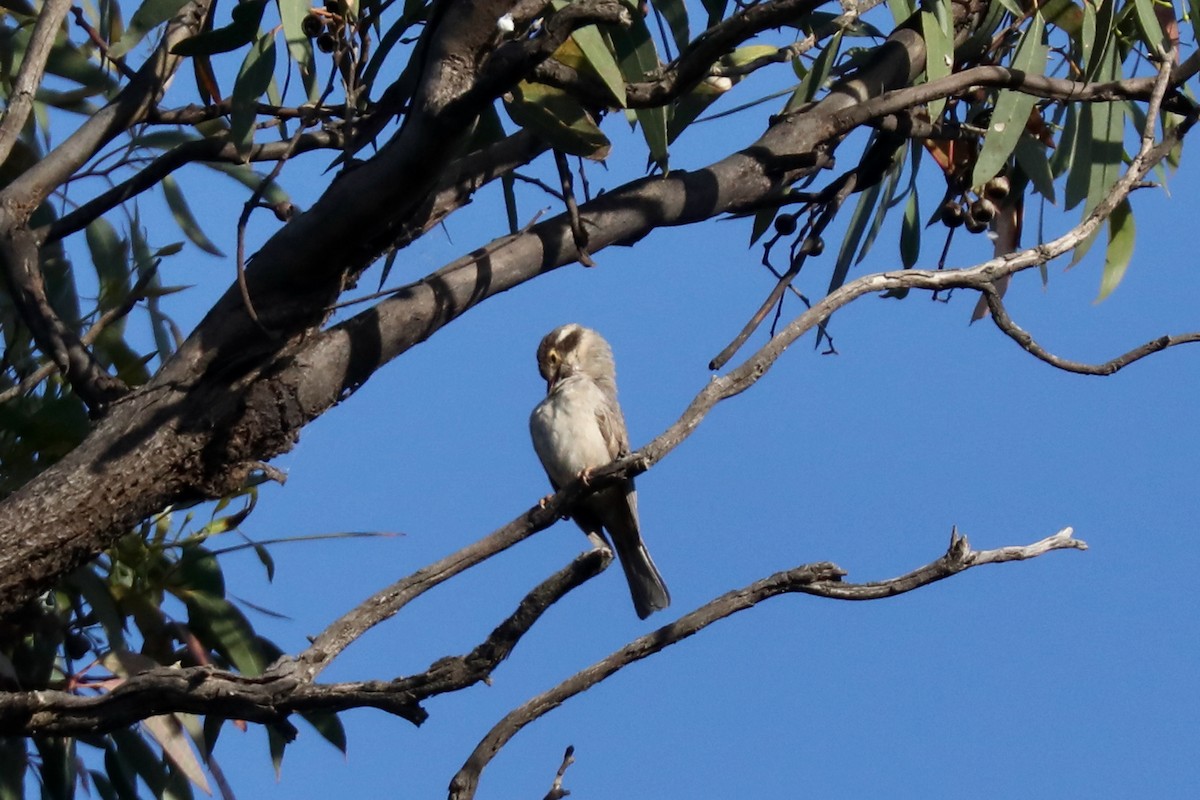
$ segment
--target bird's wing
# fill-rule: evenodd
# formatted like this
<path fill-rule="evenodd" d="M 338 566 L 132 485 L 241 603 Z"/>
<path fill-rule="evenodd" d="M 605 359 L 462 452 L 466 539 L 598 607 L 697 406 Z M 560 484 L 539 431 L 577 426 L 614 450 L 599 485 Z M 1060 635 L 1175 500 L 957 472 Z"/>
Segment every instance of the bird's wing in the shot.
<path fill-rule="evenodd" d="M 621 410 L 614 400 L 609 399 L 602 403 L 598 404 L 595 411 L 597 424 L 607 447 L 610 458 L 615 459 L 621 455 L 629 452 L 630 448 L 628 434 Z"/>

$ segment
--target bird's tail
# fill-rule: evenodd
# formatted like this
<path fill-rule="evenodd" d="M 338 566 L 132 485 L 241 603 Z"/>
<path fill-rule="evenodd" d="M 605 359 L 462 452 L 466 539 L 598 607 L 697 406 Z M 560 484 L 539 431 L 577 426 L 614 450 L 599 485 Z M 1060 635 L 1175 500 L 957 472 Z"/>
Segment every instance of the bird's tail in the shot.
<path fill-rule="evenodd" d="M 644 619 L 655 611 L 665 609 L 670 603 L 670 595 L 661 575 L 657 569 L 640 536 L 635 529 L 633 535 L 612 535 L 612 540 L 628 583 L 635 610 L 640 619 Z"/>

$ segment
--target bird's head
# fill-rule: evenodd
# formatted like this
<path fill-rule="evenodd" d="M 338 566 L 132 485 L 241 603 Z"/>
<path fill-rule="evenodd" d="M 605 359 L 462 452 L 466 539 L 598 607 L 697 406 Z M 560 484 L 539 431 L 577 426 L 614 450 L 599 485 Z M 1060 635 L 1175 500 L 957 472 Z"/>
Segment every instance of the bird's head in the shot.
<path fill-rule="evenodd" d="M 583 374 L 615 394 L 615 369 L 611 347 L 598 332 L 574 323 L 557 328 L 546 335 L 540 343 L 537 354 L 539 372 L 546 381 L 548 393 L 559 382 L 576 374 Z"/>

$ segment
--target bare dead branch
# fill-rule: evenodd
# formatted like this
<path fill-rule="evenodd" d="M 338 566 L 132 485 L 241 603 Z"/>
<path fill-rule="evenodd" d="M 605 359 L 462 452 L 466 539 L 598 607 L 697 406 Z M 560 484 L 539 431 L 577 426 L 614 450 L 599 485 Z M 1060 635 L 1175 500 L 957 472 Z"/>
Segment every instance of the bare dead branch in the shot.
<path fill-rule="evenodd" d="M 312 645 L 295 659 L 303 680 L 310 681 L 347 647 L 374 626 L 390 618 L 411 601 L 444 582 L 557 522 L 574 501 L 582 497 L 586 489 L 581 482 L 575 481 L 545 503 L 540 503 L 482 539 L 402 579 L 370 597 L 330 625 L 312 640 Z"/>
<path fill-rule="evenodd" d="M 318 685 L 311 683 L 311 675 L 295 668 L 296 662 L 283 658 L 262 676 L 250 677 L 205 666 L 185 668 L 162 667 L 135 674 L 104 695 L 86 696 L 60 691 L 0 692 L 0 735 L 71 735 L 107 732 L 159 714 L 186 711 L 266 723 L 286 720 L 289 715 L 309 711 L 337 711 L 363 707 L 377 708 L 419 725 L 428 717 L 419 704 L 430 696 L 458 690 L 487 679 L 549 607 L 611 564 L 612 553 L 598 548 L 581 554 L 525 595 L 515 611 L 466 656 L 441 658 L 420 674 L 388 681 L 368 681 Z"/>
<path fill-rule="evenodd" d="M 574 762 L 574 748 L 573 745 L 566 747 L 561 765 L 558 769 L 551 788 L 542 800 L 560 800 L 570 794 L 570 791 L 563 787 L 563 780 L 566 771 Z"/>
<path fill-rule="evenodd" d="M 992 318 L 997 327 L 1025 350 L 1035 357 L 1054 367 L 1077 374 L 1104 376 L 1113 374 L 1126 366 L 1147 356 L 1177 345 L 1200 342 L 1200 332 L 1175 335 L 1165 335 L 1149 341 L 1119 356 L 1099 364 L 1092 364 L 1065 359 L 1049 352 L 1034 340 L 1032 336 L 1015 322 L 1008 313 L 998 291 L 991 287 L 985 287 L 982 291 Z"/>
<path fill-rule="evenodd" d="M 1087 549 L 1086 543 L 1072 538 L 1072 528 L 1065 528 L 1057 533 L 1031 545 L 980 551 L 972 551 L 965 536 L 953 531 L 949 548 L 941 558 L 921 568 L 889 580 L 860 584 L 844 583 L 845 571 L 830 562 L 810 564 L 783 571 L 721 596 L 668 624 L 639 638 L 513 710 L 497 723 L 480 742 L 450 783 L 449 800 L 473 800 L 483 770 L 504 745 L 525 726 L 625 667 L 650 656 L 701 631 L 716 622 L 778 595 L 799 593 L 839 600 L 872 600 L 893 597 L 950 577 L 974 566 L 1033 558 L 1058 549 Z"/>

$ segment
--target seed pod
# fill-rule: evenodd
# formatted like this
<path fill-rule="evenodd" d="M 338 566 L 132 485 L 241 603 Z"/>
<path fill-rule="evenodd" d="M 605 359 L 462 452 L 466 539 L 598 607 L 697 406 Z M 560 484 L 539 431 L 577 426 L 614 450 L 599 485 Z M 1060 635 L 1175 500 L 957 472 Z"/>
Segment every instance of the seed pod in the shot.
<path fill-rule="evenodd" d="M 965 227 L 968 232 L 972 234 L 976 234 L 981 233 L 987 230 L 988 224 L 977 219 L 968 212 L 964 221 Z"/>
<path fill-rule="evenodd" d="M 984 196 L 993 201 L 1002 201 L 1010 194 L 1010 182 L 1007 176 L 1002 175 L 998 175 L 985 184 L 984 191 Z"/>
<path fill-rule="evenodd" d="M 822 238 L 818 236 L 809 236 L 804 241 L 801 248 L 809 255 L 815 257 L 819 257 L 823 252 L 825 244 Z"/>
<path fill-rule="evenodd" d="M 960 204 L 953 200 L 949 200 L 942 206 L 940 214 L 943 224 L 952 229 L 961 226 L 964 220 L 964 213 Z"/>
<path fill-rule="evenodd" d="M 334 36 L 328 32 L 324 32 L 316 38 L 316 43 L 319 50 L 324 53 L 332 53 L 336 46 L 336 41 Z"/>
<path fill-rule="evenodd" d="M 318 37 L 325 32 L 325 25 L 321 18 L 314 14 L 308 14 L 302 21 L 302 31 L 309 39 Z"/>
<path fill-rule="evenodd" d="M 977 220 L 985 224 L 994 219 L 998 211 L 996 204 L 985 197 L 977 200 L 971 204 L 970 211 L 970 215 Z"/>
<path fill-rule="evenodd" d="M 774 226 L 777 233 L 783 236 L 789 236 L 795 233 L 797 227 L 797 223 L 795 215 L 789 214 L 785 214 L 776 217 L 774 221 Z"/>

